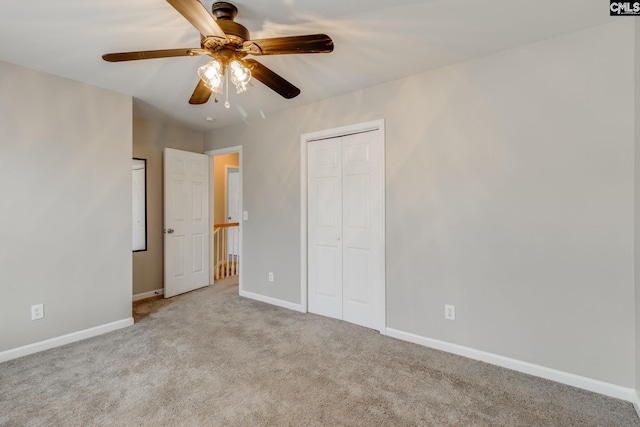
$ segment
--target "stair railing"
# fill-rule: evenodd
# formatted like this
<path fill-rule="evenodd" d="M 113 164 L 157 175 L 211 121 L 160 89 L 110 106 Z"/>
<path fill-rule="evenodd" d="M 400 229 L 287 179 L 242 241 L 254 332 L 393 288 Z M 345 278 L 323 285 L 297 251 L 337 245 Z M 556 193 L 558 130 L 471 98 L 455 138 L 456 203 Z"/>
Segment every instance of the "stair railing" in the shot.
<path fill-rule="evenodd" d="M 231 223 L 214 224 L 214 281 L 224 278 L 237 275 L 239 271 L 239 222 Z"/>

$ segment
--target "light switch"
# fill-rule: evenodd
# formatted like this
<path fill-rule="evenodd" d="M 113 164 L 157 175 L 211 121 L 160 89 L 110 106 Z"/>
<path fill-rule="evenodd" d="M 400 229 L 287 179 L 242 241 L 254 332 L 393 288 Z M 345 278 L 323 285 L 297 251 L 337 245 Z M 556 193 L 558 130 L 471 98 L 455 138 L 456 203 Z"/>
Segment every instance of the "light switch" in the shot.
<path fill-rule="evenodd" d="M 248 211 L 243 211 L 243 218 L 246 222 L 248 219 Z"/>

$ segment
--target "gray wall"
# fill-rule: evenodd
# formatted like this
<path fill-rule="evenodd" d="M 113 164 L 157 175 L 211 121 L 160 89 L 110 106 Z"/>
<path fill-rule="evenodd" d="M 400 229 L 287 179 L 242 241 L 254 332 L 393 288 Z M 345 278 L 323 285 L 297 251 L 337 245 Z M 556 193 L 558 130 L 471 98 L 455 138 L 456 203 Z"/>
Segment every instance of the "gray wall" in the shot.
<path fill-rule="evenodd" d="M 147 251 L 133 253 L 133 294 L 135 295 L 162 289 L 164 285 L 163 256 L 163 153 L 164 147 L 199 153 L 203 153 L 204 139 L 204 133 L 142 119 L 134 118 L 133 123 L 133 157 L 143 158 L 147 159 Z"/>
<path fill-rule="evenodd" d="M 386 185 L 387 323 L 388 327 L 628 387 L 635 386 L 633 249 L 634 210 L 633 22 L 620 22 L 529 45 L 295 109 L 266 118 L 251 118 L 249 123 L 214 130 L 206 134 L 205 150 L 242 145 L 244 160 L 244 209 L 250 212 L 244 228 L 244 287 L 248 291 L 295 303 L 300 303 L 300 134 L 381 118 L 386 119 Z M 456 304 L 457 321 L 444 321 L 443 304 Z M 267 271 L 274 271 L 277 279 L 272 285 L 266 281 Z"/>
<path fill-rule="evenodd" d="M 132 265 L 131 256 L 131 203 L 132 98 L 128 96 L 6 63 L 0 61 L 0 192 L 2 196 L 0 230 L 0 350 L 6 350 L 117 321 L 131 318 Z M 44 302 L 45 319 L 30 321 L 30 306 Z"/>

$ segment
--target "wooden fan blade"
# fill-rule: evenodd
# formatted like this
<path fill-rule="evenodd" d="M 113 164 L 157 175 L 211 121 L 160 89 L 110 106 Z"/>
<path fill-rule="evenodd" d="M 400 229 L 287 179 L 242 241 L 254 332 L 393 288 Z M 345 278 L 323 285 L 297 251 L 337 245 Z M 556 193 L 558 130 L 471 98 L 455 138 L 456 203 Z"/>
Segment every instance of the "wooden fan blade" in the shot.
<path fill-rule="evenodd" d="M 212 93 L 212 90 L 206 87 L 203 81 L 200 79 L 189 101 L 190 104 L 198 105 L 199 104 L 205 104 L 209 99 Z"/>
<path fill-rule="evenodd" d="M 252 76 L 285 98 L 290 99 L 295 97 L 300 94 L 300 90 L 292 84 L 268 68 L 257 61 L 252 59 L 245 59 L 244 61 L 246 65 L 251 71 Z"/>
<path fill-rule="evenodd" d="M 166 0 L 173 7 L 204 36 L 211 36 L 226 39 L 226 35 L 218 25 L 203 5 L 197 0 Z"/>
<path fill-rule="evenodd" d="M 298 54 L 315 53 L 327 53 L 332 52 L 334 47 L 332 39 L 327 34 L 315 34 L 311 35 L 285 37 L 251 40 L 244 42 L 243 50 L 248 53 L 254 55 Z"/>
<path fill-rule="evenodd" d="M 193 56 L 207 54 L 207 50 L 198 48 L 191 49 L 174 49 L 160 50 L 142 51 L 118 53 L 112 53 L 103 55 L 102 57 L 105 61 L 112 62 L 117 62 L 148 59 L 173 57 L 188 56 Z"/>

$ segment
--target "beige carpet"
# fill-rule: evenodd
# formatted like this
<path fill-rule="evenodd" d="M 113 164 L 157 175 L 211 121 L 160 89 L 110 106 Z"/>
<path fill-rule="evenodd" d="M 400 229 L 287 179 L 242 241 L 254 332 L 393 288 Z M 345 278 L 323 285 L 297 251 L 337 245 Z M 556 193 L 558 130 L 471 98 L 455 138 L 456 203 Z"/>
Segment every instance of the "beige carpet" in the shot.
<path fill-rule="evenodd" d="M 137 323 L 132 327 L 70 345 L 0 364 L 0 426 L 491 426 L 640 426 L 632 404 L 386 337 L 374 331 L 319 316 L 302 314 L 238 297 L 235 280 L 227 279 L 214 286 L 170 299 L 149 300 L 135 305 Z"/>

